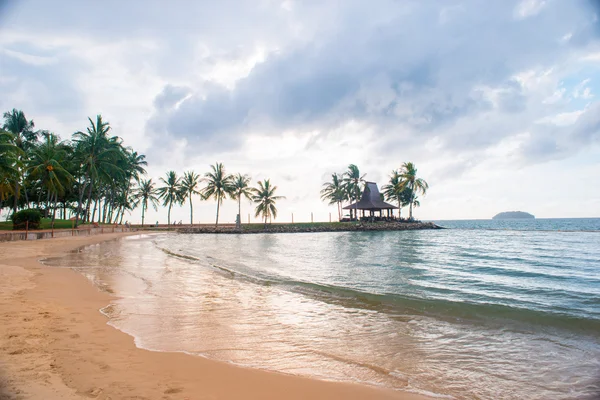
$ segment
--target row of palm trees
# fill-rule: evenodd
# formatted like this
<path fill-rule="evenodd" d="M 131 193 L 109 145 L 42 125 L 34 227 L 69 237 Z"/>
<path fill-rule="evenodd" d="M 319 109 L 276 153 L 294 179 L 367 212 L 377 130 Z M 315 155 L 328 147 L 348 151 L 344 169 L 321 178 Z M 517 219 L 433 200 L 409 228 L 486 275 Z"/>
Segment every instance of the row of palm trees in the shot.
<path fill-rule="evenodd" d="M 3 114 L 3 123 L 0 129 L 0 209 L 6 206 L 12 207 L 13 213 L 21 208 L 38 207 L 54 220 L 58 211 L 62 218 L 67 218 L 67 209 L 75 216 L 75 224 L 97 221 L 108 223 L 122 222 L 124 214 L 135 207 L 131 195 L 133 186 L 145 172 L 145 156 L 124 145 L 120 137 L 112 135 L 110 124 L 99 115 L 93 120 L 88 117 L 89 125 L 84 131 L 75 132 L 69 140 L 62 140 L 57 134 L 44 130 L 35 130 L 35 124 L 20 110 L 14 109 Z"/>
<path fill-rule="evenodd" d="M 160 178 L 161 186 L 156 187 L 152 179 L 142 180 L 132 196 L 136 204 L 141 204 L 142 214 L 142 226 L 144 225 L 145 213 L 149 205 L 156 209 L 162 199 L 162 206 L 168 207 L 168 225 L 172 224 L 170 218 L 172 206 L 178 204 L 183 204 L 188 200 L 190 207 L 190 224 L 194 224 L 193 209 L 193 198 L 196 194 L 202 201 L 212 198 L 216 201 L 216 215 L 215 226 L 218 226 L 220 207 L 225 199 L 230 198 L 238 201 L 238 222 L 241 223 L 241 202 L 243 198 L 256 202 L 255 217 L 261 216 L 266 226 L 268 221 L 277 217 L 276 201 L 285 197 L 274 195 L 278 187 L 272 185 L 269 179 L 259 181 L 257 187 L 252 189 L 250 177 L 239 173 L 235 175 L 227 174 L 222 163 L 218 163 L 210 166 L 211 170 L 202 177 L 193 171 L 185 172 L 182 177 L 178 177 L 175 171 L 168 171 L 165 177 Z M 200 188 L 203 183 L 204 187 Z"/>
<path fill-rule="evenodd" d="M 389 182 L 382 187 L 383 192 L 382 195 L 385 200 L 392 202 L 397 202 L 401 218 L 402 207 L 409 206 L 409 219 L 413 220 L 413 207 L 421 206 L 417 194 L 425 194 L 429 187 L 426 181 L 421 178 L 417 177 L 417 170 L 415 166 L 412 162 L 404 162 L 399 170 L 393 170 L 389 178 Z M 359 169 L 355 164 L 350 164 L 345 172 L 341 174 L 335 173 L 331 174 L 331 181 L 324 183 L 321 192 L 321 199 L 328 202 L 328 204 L 337 206 L 339 220 L 342 220 L 342 209 L 344 202 L 354 203 L 359 201 L 364 184 L 366 174 L 361 174 Z M 356 219 L 357 217 L 357 209 L 352 213 L 353 209 L 350 209 L 350 217 Z"/>

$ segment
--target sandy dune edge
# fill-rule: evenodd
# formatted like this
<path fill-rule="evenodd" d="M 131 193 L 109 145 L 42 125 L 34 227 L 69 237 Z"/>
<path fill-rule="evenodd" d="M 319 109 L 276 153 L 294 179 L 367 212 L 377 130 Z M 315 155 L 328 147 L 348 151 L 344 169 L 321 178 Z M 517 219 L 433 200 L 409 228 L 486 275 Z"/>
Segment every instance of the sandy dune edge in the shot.
<path fill-rule="evenodd" d="M 97 236 L 0 243 L 0 399 L 247 399 L 426 399 L 417 395 L 350 384 L 334 383 L 238 367 L 225 363 L 177 353 L 152 352 L 136 348 L 131 337 L 106 325 L 106 318 L 97 311 L 109 302 L 109 296 L 96 290 L 83 276 L 69 269 L 45 267 L 38 262 L 40 258 L 59 255 L 83 246 L 121 237 L 128 234 L 106 234 Z"/>

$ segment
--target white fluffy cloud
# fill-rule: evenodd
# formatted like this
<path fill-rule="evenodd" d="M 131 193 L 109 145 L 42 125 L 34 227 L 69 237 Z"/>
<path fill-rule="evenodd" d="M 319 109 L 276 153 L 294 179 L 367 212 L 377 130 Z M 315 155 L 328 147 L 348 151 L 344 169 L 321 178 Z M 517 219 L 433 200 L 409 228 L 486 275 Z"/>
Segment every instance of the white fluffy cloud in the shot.
<path fill-rule="evenodd" d="M 13 2 L 0 9 L 0 108 L 20 108 L 40 126 L 67 136 L 85 126 L 87 116 L 102 113 L 126 142 L 149 156 L 151 177 L 161 176 L 167 169 L 206 171 L 210 162 L 223 161 L 230 171 L 250 173 L 254 179 L 271 178 L 287 198 L 280 206 L 282 219 L 308 220 L 312 211 L 317 219 L 327 219 L 329 210 L 319 199 L 320 184 L 332 173 L 355 163 L 381 186 L 390 172 L 404 161 L 413 160 L 432 187 L 417 214 L 420 218 L 486 218 L 502 210 L 520 208 L 540 216 L 597 216 L 600 190 L 583 182 L 600 169 L 598 95 L 600 72 L 597 11 L 591 2 L 524 1 L 384 1 L 368 4 L 361 1 L 331 2 L 261 0 L 257 2 L 175 2 L 166 7 L 163 2 Z M 214 212 L 212 203 L 198 204 L 200 220 L 210 221 Z M 225 221 L 235 219 L 235 206 L 229 203 L 224 210 Z M 175 211 L 175 218 L 186 220 L 186 207 Z M 568 189 L 559 181 L 568 175 Z"/>

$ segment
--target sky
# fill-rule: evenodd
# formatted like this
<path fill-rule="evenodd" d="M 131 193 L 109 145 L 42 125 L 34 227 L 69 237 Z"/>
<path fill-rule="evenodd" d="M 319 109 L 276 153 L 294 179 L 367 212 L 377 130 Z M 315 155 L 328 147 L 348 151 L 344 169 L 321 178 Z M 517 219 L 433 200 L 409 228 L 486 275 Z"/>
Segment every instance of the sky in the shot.
<path fill-rule="evenodd" d="M 211 164 L 222 161 L 228 173 L 247 173 L 254 182 L 268 178 L 279 188 L 278 221 L 303 221 L 336 219 L 337 211 L 320 200 L 319 190 L 334 172 L 343 173 L 349 164 L 356 164 L 367 180 L 384 186 L 392 170 L 411 160 L 430 186 L 414 216 L 424 220 L 490 218 L 500 211 L 523 210 L 540 217 L 600 217 L 600 6 L 592 0 L 379 0 L 372 2 L 353 0 L 143 1 L 0 0 L 0 110 L 22 109 L 38 128 L 53 131 L 65 139 L 88 125 L 87 118 L 100 114 L 127 144 L 147 156 L 149 177 L 156 181 L 168 171 L 207 173 Z M 216 202 L 194 199 L 195 222 L 214 222 Z M 238 203 L 225 200 L 219 221 L 234 222 Z M 166 209 L 148 210 L 147 221 L 166 223 Z M 174 208 L 171 219 L 189 221 L 188 203 Z M 242 221 L 255 212 L 252 203 L 242 201 Z M 140 222 L 140 209 L 125 218 Z"/>

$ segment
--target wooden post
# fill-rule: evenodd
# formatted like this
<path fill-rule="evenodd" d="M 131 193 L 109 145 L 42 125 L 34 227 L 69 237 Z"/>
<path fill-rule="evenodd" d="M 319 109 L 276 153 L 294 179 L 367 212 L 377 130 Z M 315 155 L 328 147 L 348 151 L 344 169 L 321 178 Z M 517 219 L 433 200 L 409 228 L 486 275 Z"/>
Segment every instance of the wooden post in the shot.
<path fill-rule="evenodd" d="M 292 218 L 292 225 L 294 222 L 294 214 L 293 213 L 291 214 Z"/>
<path fill-rule="evenodd" d="M 28 238 L 28 219 L 26 222 L 26 233 L 25 240 L 29 239 Z"/>
<path fill-rule="evenodd" d="M 313 223 L 313 212 L 311 212 L 311 223 Z"/>
<path fill-rule="evenodd" d="M 329 221 L 331 224 L 331 211 L 329 214 Z"/>
<path fill-rule="evenodd" d="M 52 223 L 52 227 L 51 230 L 52 228 L 51 237 L 54 238 L 54 223 Z"/>
<path fill-rule="evenodd" d="M 248 224 L 250 224 L 250 213 L 248 213 Z"/>

